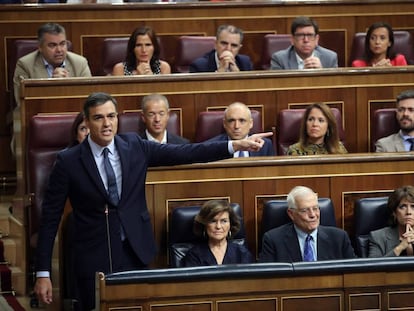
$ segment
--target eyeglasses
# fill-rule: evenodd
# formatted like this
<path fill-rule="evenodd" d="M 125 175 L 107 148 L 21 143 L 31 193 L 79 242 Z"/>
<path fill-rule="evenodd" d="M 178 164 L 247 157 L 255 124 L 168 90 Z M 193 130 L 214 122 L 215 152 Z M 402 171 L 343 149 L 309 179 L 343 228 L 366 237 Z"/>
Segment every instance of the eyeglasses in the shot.
<path fill-rule="evenodd" d="M 231 43 L 230 43 L 226 41 L 219 41 L 219 44 L 224 48 L 228 46 L 229 44 L 231 48 L 234 49 L 241 47 L 241 44 Z"/>
<path fill-rule="evenodd" d="M 314 33 L 295 33 L 294 35 L 295 39 L 300 40 L 304 40 L 306 37 L 309 41 L 310 40 L 314 41 L 317 35 Z"/>
<path fill-rule="evenodd" d="M 320 211 L 319 206 L 312 206 L 314 207 L 302 208 L 298 208 L 296 209 L 298 213 L 303 214 L 310 214 L 310 212 L 314 213 L 318 213 Z"/>

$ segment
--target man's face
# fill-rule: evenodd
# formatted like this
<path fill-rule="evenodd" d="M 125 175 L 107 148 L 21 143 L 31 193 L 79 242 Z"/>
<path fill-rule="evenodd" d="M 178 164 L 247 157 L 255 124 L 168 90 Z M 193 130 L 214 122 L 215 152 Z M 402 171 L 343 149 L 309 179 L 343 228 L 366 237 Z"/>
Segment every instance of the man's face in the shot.
<path fill-rule="evenodd" d="M 66 35 L 63 33 L 57 34 L 53 34 L 45 33 L 42 40 L 39 44 L 38 48 L 40 52 L 47 62 L 54 67 L 58 67 L 62 64 L 66 57 L 67 51 L 67 44 Z"/>
<path fill-rule="evenodd" d="M 405 134 L 412 135 L 414 134 L 414 98 L 410 98 L 406 99 L 400 100 L 397 106 L 397 110 L 396 117 L 399 123 L 400 127 L 400 128 Z"/>
<path fill-rule="evenodd" d="M 169 112 L 165 104 L 162 100 L 154 100 L 147 102 L 145 111 L 143 113 L 143 120 L 145 123 L 147 129 L 152 136 L 157 137 L 157 135 L 163 134 L 167 126 L 169 117 Z"/>
<path fill-rule="evenodd" d="M 291 42 L 295 49 L 298 55 L 303 59 L 305 59 L 311 56 L 316 46 L 318 45 L 319 35 L 316 34 L 313 26 L 307 26 L 303 27 L 298 27 L 292 37 Z"/>
<path fill-rule="evenodd" d="M 110 100 L 105 103 L 94 107 L 89 108 L 89 118 L 85 119 L 86 126 L 89 128 L 90 134 L 91 139 L 96 143 L 101 146 L 106 146 L 110 144 L 117 132 L 118 122 L 117 114 L 115 106 Z"/>
<path fill-rule="evenodd" d="M 223 124 L 225 130 L 228 136 L 233 140 L 242 139 L 246 137 L 253 126 L 253 121 L 251 118 L 247 107 L 240 105 L 236 105 L 228 108 L 227 112 L 224 117 Z"/>
<path fill-rule="evenodd" d="M 320 220 L 320 212 L 318 204 L 317 196 L 314 194 L 310 194 L 300 198 L 296 198 L 296 209 L 288 209 L 288 214 L 294 224 L 301 230 L 306 233 L 310 233 L 315 230 L 319 226 Z"/>
<path fill-rule="evenodd" d="M 238 54 L 241 47 L 240 36 L 240 34 L 236 34 L 228 32 L 227 30 L 223 30 L 216 41 L 216 49 L 217 53 L 219 56 L 225 51 L 229 51 L 235 56 Z"/>

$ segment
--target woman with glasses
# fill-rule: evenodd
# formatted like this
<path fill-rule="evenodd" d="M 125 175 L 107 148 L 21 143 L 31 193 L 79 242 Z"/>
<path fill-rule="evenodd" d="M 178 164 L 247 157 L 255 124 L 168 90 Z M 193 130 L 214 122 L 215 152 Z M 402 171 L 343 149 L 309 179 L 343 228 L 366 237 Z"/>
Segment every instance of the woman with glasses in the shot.
<path fill-rule="evenodd" d="M 406 66 L 407 62 L 404 55 L 393 52 L 392 48 L 394 44 L 394 36 L 392 28 L 389 24 L 383 22 L 379 22 L 371 25 L 368 30 L 365 39 L 365 49 L 363 58 L 352 61 L 352 67 L 370 67 L 368 66 L 377 67 L 402 66 Z"/>
<path fill-rule="evenodd" d="M 232 239 L 240 229 L 240 220 L 232 208 L 227 201 L 219 200 L 210 200 L 204 204 L 195 218 L 194 225 L 194 233 L 203 241 L 190 249 L 183 260 L 185 267 L 196 266 L 204 266 L 228 264 L 253 263 L 253 257 L 247 248 L 242 244 L 235 243 Z"/>
<path fill-rule="evenodd" d="M 413 256 L 414 230 L 414 187 L 409 185 L 395 189 L 388 199 L 388 208 L 391 213 L 390 226 L 370 232 L 369 237 L 369 257 L 383 257 L 406 256 Z"/>

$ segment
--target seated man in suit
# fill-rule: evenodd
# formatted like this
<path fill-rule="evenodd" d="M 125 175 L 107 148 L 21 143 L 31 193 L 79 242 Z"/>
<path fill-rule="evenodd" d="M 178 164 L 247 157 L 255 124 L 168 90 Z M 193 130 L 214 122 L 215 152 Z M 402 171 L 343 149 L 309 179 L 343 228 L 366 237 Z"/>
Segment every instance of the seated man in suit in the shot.
<path fill-rule="evenodd" d="M 301 16 L 294 19 L 291 25 L 291 42 L 292 44 L 289 48 L 273 53 L 271 60 L 271 70 L 284 69 L 300 69 L 323 68 L 331 68 L 338 67 L 338 62 L 337 53 L 328 49 L 322 47 L 318 45 L 319 37 L 319 28 L 316 22 L 310 18 Z"/>
<path fill-rule="evenodd" d="M 84 57 L 68 51 L 65 28 L 60 25 L 55 23 L 47 23 L 38 28 L 38 50 L 30 53 L 20 58 L 17 62 L 13 78 L 14 88 L 14 93 L 17 105 L 20 106 L 20 83 L 22 79 L 37 78 L 53 78 L 76 77 L 90 77 L 91 73 L 87 61 Z"/>
<path fill-rule="evenodd" d="M 167 126 L 169 118 L 169 104 L 168 99 L 164 96 L 160 94 L 151 94 L 146 96 L 142 100 L 141 107 L 143 112 L 142 117 L 143 122 L 146 124 L 146 130 L 141 135 L 142 138 L 146 139 L 160 143 L 164 143 L 183 144 L 189 143 L 189 140 L 180 136 L 174 134 L 167 131 Z"/>
<path fill-rule="evenodd" d="M 204 56 L 197 59 L 190 65 L 189 70 L 191 72 L 230 72 L 247 71 L 252 70 L 252 64 L 249 56 L 238 54 L 240 49 L 242 46 L 243 34 L 242 30 L 232 25 L 221 25 L 218 29 L 216 35 L 215 49 L 205 54 Z"/>
<path fill-rule="evenodd" d="M 397 120 L 400 126 L 400 130 L 399 132 L 380 139 L 376 143 L 376 152 L 399 152 L 414 151 L 414 90 L 407 90 L 399 94 L 396 99 L 396 106 L 397 110 L 396 115 Z"/>
<path fill-rule="evenodd" d="M 297 186 L 292 189 L 288 195 L 287 199 L 288 207 L 287 212 L 292 222 L 270 230 L 264 234 L 261 253 L 259 257 L 259 262 L 288 262 L 311 261 L 343 259 L 352 258 L 356 257 L 347 233 L 343 230 L 335 227 L 320 225 L 320 213 L 317 194 L 310 188 L 302 186 Z"/>
<path fill-rule="evenodd" d="M 235 102 L 228 106 L 225 111 L 223 121 L 223 126 L 226 132 L 210 139 L 207 141 L 225 141 L 237 139 L 243 139 L 248 137 L 250 129 L 253 127 L 253 121 L 250 109 L 244 104 L 240 102 Z M 255 152 L 238 152 L 234 153 L 233 157 L 241 157 L 264 156 L 274 156 L 274 149 L 272 143 L 270 139 L 265 138 L 263 147 L 259 151 Z"/>

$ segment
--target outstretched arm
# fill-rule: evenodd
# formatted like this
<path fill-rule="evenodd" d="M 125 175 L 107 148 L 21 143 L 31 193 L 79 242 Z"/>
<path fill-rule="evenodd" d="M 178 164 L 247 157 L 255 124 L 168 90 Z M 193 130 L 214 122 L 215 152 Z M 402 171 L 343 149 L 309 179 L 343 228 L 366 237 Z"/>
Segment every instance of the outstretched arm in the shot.
<path fill-rule="evenodd" d="M 232 143 L 234 151 L 251 151 L 256 152 L 260 150 L 263 146 L 264 142 L 263 138 L 272 136 L 274 134 L 271 132 L 266 132 L 262 133 L 254 134 L 247 138 L 238 140 L 232 140 Z"/>

